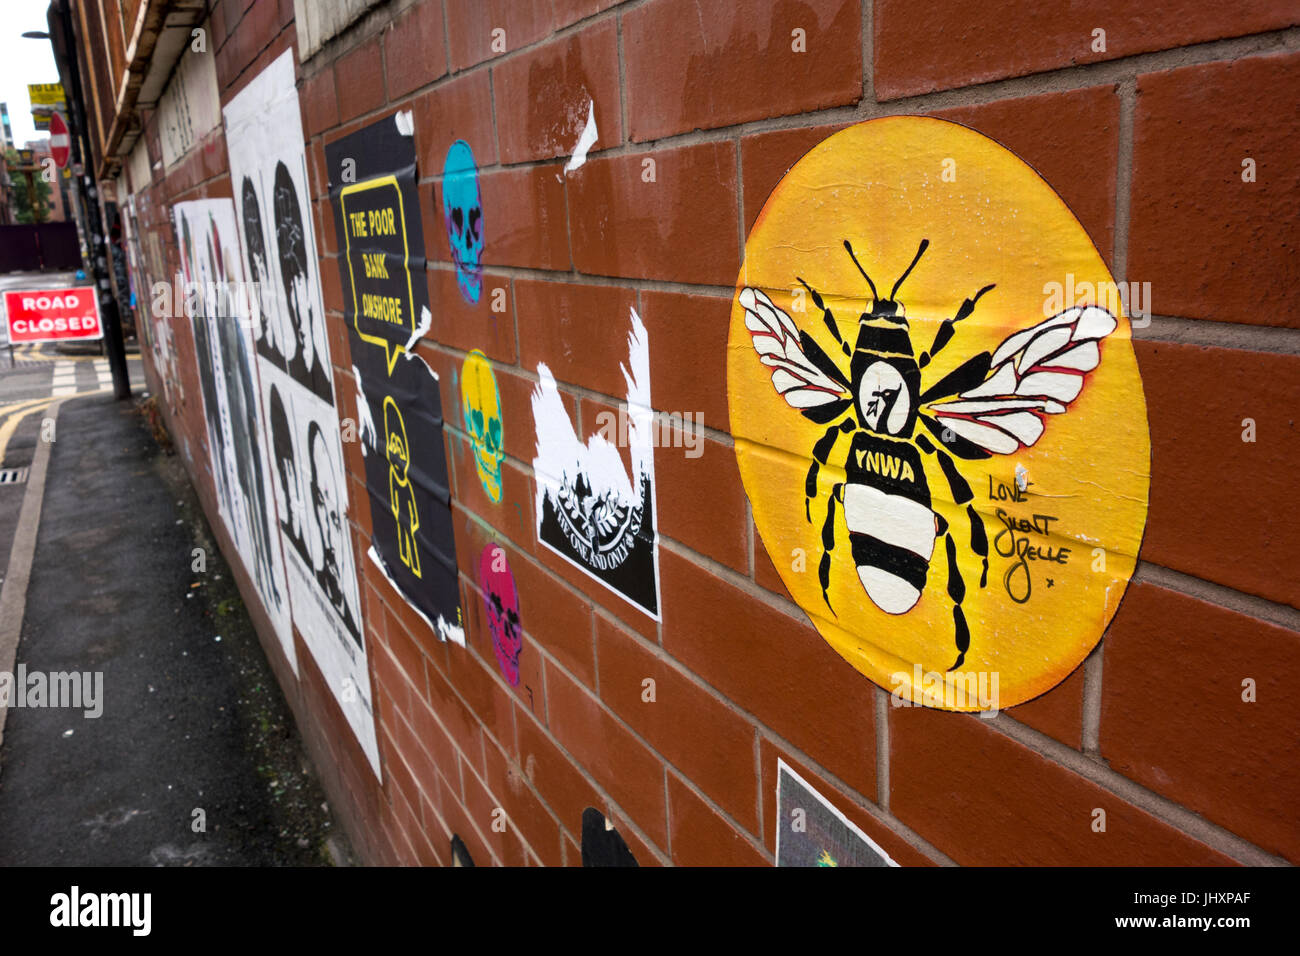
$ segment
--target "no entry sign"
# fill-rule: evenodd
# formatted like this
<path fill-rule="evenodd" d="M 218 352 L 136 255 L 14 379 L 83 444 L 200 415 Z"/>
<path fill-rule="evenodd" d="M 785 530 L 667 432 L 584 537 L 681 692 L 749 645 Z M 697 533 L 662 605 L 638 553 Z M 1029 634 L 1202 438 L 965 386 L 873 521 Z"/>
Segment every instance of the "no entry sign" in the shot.
<path fill-rule="evenodd" d="M 70 152 L 70 140 L 68 127 L 61 114 L 56 111 L 51 115 L 49 127 L 51 154 L 58 168 L 62 169 L 67 166 Z"/>
<path fill-rule="evenodd" d="M 58 340 L 95 340 L 103 337 L 95 291 L 93 287 L 64 289 L 9 291 L 5 293 L 5 301 L 10 343 L 27 343 Z"/>

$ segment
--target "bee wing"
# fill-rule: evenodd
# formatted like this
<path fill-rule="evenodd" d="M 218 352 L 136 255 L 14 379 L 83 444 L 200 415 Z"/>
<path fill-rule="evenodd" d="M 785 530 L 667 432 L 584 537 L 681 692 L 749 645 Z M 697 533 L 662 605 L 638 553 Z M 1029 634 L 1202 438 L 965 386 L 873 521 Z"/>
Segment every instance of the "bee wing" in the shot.
<path fill-rule="evenodd" d="M 1010 454 L 1035 444 L 1044 431 L 1044 415 L 1062 414 L 1082 390 L 1085 374 L 1095 369 L 1100 361 L 1100 341 L 1116 329 L 1118 320 L 1105 309 L 1092 305 L 1072 308 L 1010 336 L 988 357 L 986 352 L 967 363 L 921 396 L 927 412 L 938 426 L 925 422 L 938 435 L 946 429 L 982 454 L 963 454 L 961 447 L 954 449 L 963 457 L 985 457 L 989 454 Z M 970 375 L 986 362 L 988 370 L 981 380 L 970 384 Z"/>
<path fill-rule="evenodd" d="M 775 388 L 793 408 L 803 410 L 845 401 L 849 395 L 848 381 L 812 338 L 798 329 L 788 315 L 774 304 L 762 290 L 746 287 L 740 292 L 739 301 L 745 311 L 746 327 L 761 361 L 772 369 L 772 381 Z"/>

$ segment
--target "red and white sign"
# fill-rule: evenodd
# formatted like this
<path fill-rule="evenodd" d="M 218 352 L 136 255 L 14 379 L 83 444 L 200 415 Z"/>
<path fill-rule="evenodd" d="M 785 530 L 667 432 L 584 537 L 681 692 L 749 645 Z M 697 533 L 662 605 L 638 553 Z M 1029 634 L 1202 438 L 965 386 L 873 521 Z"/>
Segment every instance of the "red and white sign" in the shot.
<path fill-rule="evenodd" d="M 90 287 L 47 290 L 6 291 L 5 298 L 10 343 L 27 343 L 58 340 L 95 340 L 103 337 L 95 289 Z"/>
<path fill-rule="evenodd" d="M 62 169 L 67 166 L 70 154 L 70 139 L 69 130 L 65 120 L 59 112 L 55 111 L 51 115 L 48 129 L 51 152 L 51 156 L 54 160 L 58 168 Z"/>

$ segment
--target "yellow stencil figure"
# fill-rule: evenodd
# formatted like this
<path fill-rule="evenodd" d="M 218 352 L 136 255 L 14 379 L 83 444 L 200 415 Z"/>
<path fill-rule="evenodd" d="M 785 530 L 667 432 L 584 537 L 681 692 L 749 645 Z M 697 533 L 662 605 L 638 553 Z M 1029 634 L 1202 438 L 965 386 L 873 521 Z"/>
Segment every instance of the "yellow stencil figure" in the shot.
<path fill-rule="evenodd" d="M 390 509 L 396 524 L 398 539 L 399 555 L 406 566 L 418 577 L 422 576 L 415 535 L 420 523 L 413 491 L 410 485 L 408 475 L 410 460 L 406 429 L 398 406 L 390 395 L 384 398 L 384 416 L 386 456 L 390 466 L 389 482 L 390 486 Z"/>
<path fill-rule="evenodd" d="M 1134 567 L 1146 519 L 1150 456 L 1145 401 L 1120 292 L 1086 232 L 1056 193 L 1023 161 L 995 142 L 959 124 L 926 117 L 889 117 L 866 122 L 834 134 L 805 155 L 777 185 L 750 232 L 733 302 L 728 352 L 729 408 L 738 462 L 759 535 L 786 587 L 827 642 L 854 667 L 902 701 L 958 710 L 998 710 L 1040 695 L 1064 679 L 1093 649 L 1119 605 Z"/>

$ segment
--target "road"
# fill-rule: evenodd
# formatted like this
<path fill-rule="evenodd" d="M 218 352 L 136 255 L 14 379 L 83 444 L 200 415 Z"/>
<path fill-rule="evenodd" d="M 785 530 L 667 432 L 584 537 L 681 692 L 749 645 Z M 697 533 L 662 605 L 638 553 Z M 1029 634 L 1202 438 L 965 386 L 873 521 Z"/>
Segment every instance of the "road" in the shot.
<path fill-rule="evenodd" d="M 51 343 L 9 346 L 8 325 L 4 315 L 3 291 L 31 288 L 60 288 L 75 285 L 74 272 L 0 275 L 0 582 L 3 581 L 29 469 L 46 411 L 54 399 L 112 389 L 111 376 L 106 358 L 93 354 L 63 354 Z M 128 370 L 133 388 L 142 386 L 143 376 L 139 355 L 128 355 Z M 77 346 L 88 352 L 94 346 Z"/>

